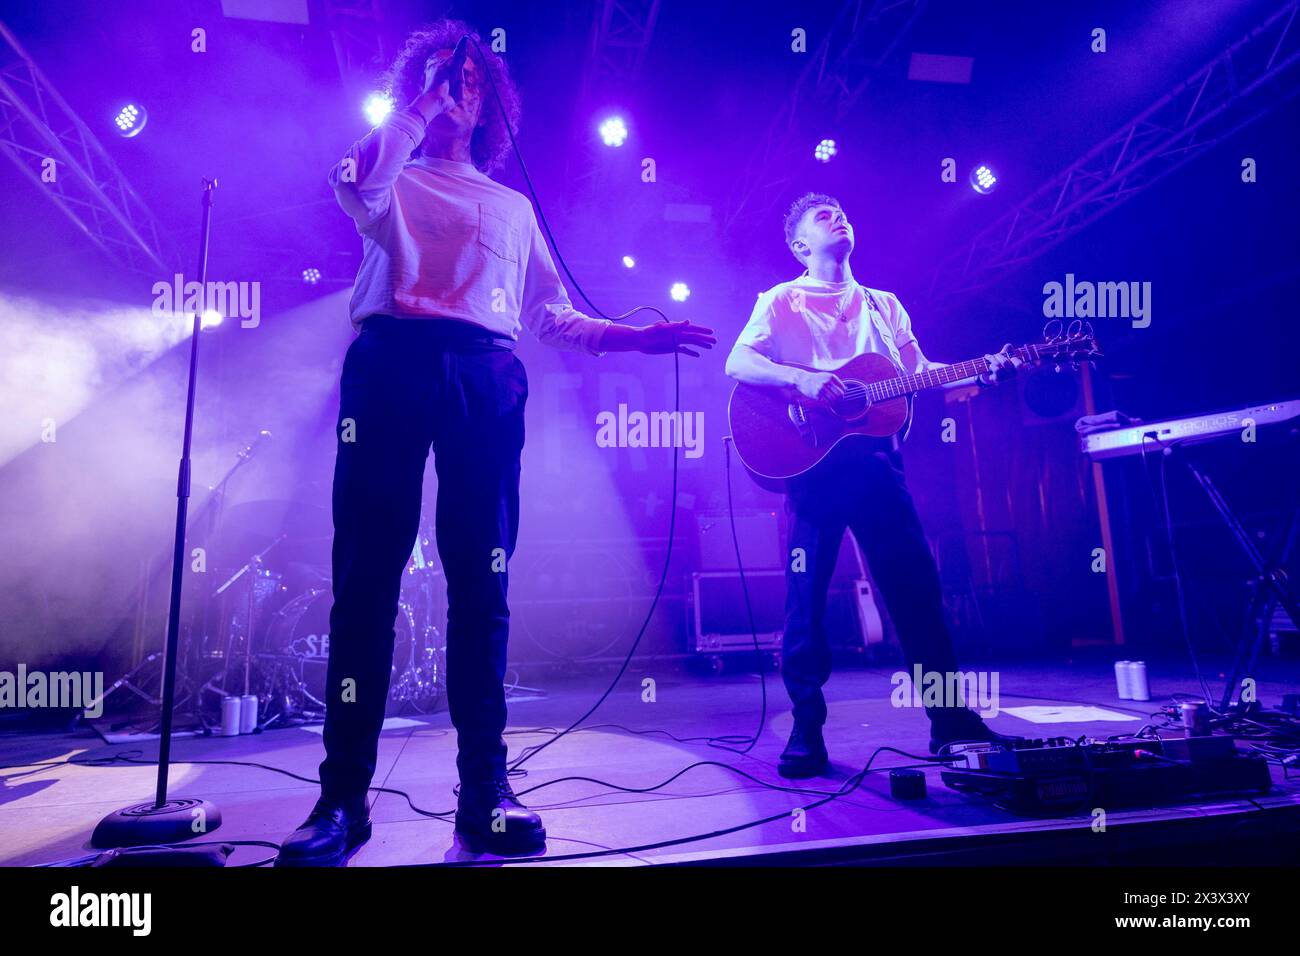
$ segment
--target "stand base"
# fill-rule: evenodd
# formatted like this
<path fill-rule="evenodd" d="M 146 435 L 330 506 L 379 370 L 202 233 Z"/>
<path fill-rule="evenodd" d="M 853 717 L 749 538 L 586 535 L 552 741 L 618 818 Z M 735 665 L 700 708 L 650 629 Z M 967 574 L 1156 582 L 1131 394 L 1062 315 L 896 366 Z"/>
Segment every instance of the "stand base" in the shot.
<path fill-rule="evenodd" d="M 92 846 L 103 849 L 176 843 L 209 833 L 219 828 L 222 821 L 219 809 L 207 800 L 184 798 L 168 800 L 159 808 L 151 802 L 134 805 L 115 811 L 102 819 L 93 832 L 90 842 Z"/>

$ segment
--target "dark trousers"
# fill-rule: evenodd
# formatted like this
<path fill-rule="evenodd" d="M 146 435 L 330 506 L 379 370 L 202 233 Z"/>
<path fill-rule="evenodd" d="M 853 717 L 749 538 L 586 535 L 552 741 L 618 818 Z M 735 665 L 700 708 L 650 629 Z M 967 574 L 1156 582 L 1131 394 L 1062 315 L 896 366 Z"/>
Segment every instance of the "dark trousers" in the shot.
<path fill-rule="evenodd" d="M 804 564 L 794 554 L 787 565 L 787 597 L 782 670 L 796 721 L 821 727 L 827 716 L 822 689 L 832 670 L 832 658 L 824 621 L 829 586 L 844 532 L 850 528 L 859 544 L 897 632 L 909 673 L 918 662 L 924 670 L 948 674 L 956 670 L 955 656 L 944 618 L 937 570 L 904 478 L 900 455 L 883 441 L 854 437 L 841 442 L 813 469 L 787 482 L 786 510 L 790 552 L 801 548 Z M 937 709 L 929 715 L 938 724 L 952 716 Z"/>
<path fill-rule="evenodd" d="M 518 358 L 475 327 L 443 320 L 370 319 L 347 351 L 342 373 L 337 453 L 333 487 L 333 592 L 324 743 L 327 756 L 320 767 L 323 795 L 346 802 L 364 797 L 373 775 L 391 672 L 400 584 L 418 532 L 425 461 L 432 447 L 437 475 L 436 541 L 448 587 L 447 682 L 450 715 L 458 736 L 458 769 L 463 783 L 485 782 L 504 774 L 506 709 L 503 689 L 509 620 L 505 563 L 514 552 L 518 528 L 520 456 L 524 441 L 524 410 L 528 389 L 526 373 Z"/>

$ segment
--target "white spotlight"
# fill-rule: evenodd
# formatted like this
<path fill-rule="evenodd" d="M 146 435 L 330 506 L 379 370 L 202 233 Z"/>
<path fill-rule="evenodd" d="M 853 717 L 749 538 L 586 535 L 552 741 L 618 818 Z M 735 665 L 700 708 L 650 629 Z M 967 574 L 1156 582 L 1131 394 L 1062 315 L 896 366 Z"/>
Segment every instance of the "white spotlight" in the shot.
<path fill-rule="evenodd" d="M 385 92 L 376 92 L 367 97 L 363 107 L 364 112 L 372 127 L 376 127 L 382 124 L 388 115 L 393 111 L 394 105 L 391 96 Z"/>
<path fill-rule="evenodd" d="M 599 132 L 605 145 L 612 147 L 620 147 L 626 142 L 628 135 L 628 129 L 624 120 L 617 115 L 606 119 L 599 125 Z"/>
<path fill-rule="evenodd" d="M 119 111 L 114 120 L 119 135 L 125 138 L 131 138 L 137 136 L 143 129 L 147 121 L 147 112 L 143 107 L 136 104 L 127 104 Z"/>
<path fill-rule="evenodd" d="M 983 195 L 991 192 L 996 188 L 998 181 L 997 177 L 987 165 L 980 165 L 971 171 L 970 182 L 975 191 Z"/>

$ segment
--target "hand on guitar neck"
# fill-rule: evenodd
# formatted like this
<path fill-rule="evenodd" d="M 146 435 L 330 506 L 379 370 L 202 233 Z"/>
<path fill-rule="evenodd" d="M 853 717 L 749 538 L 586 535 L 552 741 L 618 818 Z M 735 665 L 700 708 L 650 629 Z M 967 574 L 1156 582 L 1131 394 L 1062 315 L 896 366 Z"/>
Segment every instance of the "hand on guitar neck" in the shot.
<path fill-rule="evenodd" d="M 984 358 L 988 365 L 988 371 L 976 376 L 977 383 L 982 387 L 990 387 L 1015 375 L 1017 369 L 1026 362 L 1023 358 L 1013 354 L 1014 348 L 1011 343 L 1007 343 L 999 353 L 986 354 Z"/>

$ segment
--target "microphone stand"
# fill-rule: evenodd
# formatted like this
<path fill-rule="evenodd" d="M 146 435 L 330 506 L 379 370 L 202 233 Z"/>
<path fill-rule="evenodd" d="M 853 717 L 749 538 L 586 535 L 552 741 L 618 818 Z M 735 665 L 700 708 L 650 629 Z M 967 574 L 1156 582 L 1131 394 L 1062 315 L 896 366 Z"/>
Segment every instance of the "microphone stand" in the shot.
<path fill-rule="evenodd" d="M 197 273 L 202 296 L 193 318 L 182 452 L 178 470 L 176 518 L 170 602 L 165 657 L 157 787 L 154 801 L 125 807 L 103 818 L 92 833 L 91 845 L 102 848 L 166 844 L 211 832 L 221 825 L 221 816 L 217 807 L 206 800 L 191 798 L 168 800 L 167 793 L 175 692 L 177 657 L 183 574 L 186 561 L 185 540 L 191 476 L 191 452 L 196 386 L 198 348 L 203 310 L 206 304 L 207 274 L 211 211 L 217 180 L 203 178 L 202 215 Z"/>

